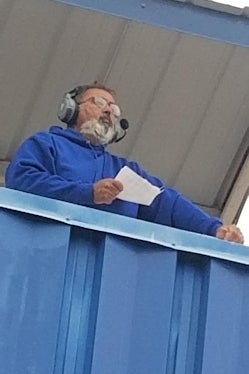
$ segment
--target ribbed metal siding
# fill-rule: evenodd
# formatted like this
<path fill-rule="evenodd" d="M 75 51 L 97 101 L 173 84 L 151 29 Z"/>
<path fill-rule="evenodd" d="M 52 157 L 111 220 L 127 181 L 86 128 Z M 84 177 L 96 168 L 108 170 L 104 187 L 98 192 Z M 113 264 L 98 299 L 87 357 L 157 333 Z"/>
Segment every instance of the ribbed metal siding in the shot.
<path fill-rule="evenodd" d="M 68 224 L 37 215 L 14 211 L 14 204 L 9 209 L 1 208 L 0 213 L 0 352 L 0 374 L 83 374 L 153 374 L 198 374 L 244 374 L 248 372 L 249 362 L 247 348 L 249 341 L 249 317 L 248 313 L 249 295 L 249 277 L 248 266 L 178 250 L 186 233 L 176 230 L 172 230 L 176 240 L 176 251 L 146 240 L 106 233 L 108 218 L 103 224 L 103 233 L 98 225 L 95 230 Z M 26 196 L 30 201 L 30 206 L 44 201 L 43 209 L 50 200 Z M 187 233 L 190 242 L 195 236 L 198 243 L 208 241 L 207 238 Z M 88 209 L 93 220 L 102 213 Z M 222 243 L 224 250 L 230 248 L 229 244 L 216 240 L 218 244 Z M 234 249 L 247 249 L 233 244 Z M 66 203 L 60 202 L 61 206 L 69 209 Z M 24 195 L 14 192 L 21 199 Z M 117 221 L 123 218 L 112 216 Z"/>

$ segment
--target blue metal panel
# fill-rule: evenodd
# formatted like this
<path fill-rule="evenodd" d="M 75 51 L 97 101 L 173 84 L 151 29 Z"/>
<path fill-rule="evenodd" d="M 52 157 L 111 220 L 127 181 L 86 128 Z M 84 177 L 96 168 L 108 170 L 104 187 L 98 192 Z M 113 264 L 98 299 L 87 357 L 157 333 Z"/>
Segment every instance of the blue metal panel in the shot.
<path fill-rule="evenodd" d="M 199 372 L 199 368 L 202 357 L 203 345 L 203 332 L 204 328 L 203 321 L 205 318 L 207 291 L 206 287 L 209 274 L 209 266 L 207 258 L 189 254 L 190 255 L 183 254 L 178 256 L 178 261 L 174 301 L 173 319 L 172 324 L 172 329 L 175 329 L 174 334 L 177 338 L 175 342 L 174 350 L 171 354 L 171 359 L 168 363 L 167 373 L 192 373 Z"/>
<path fill-rule="evenodd" d="M 136 239 L 161 245 L 165 247 L 190 253 L 194 253 L 241 263 L 249 264 L 249 248 L 241 245 L 222 241 L 215 238 L 188 232 L 131 218 L 89 208 L 39 196 L 4 188 L 0 188 L 0 207 L 28 213 L 62 222 L 72 226 L 76 226 Z"/>
<path fill-rule="evenodd" d="M 28 216 L 21 214 L 0 211 L 0 333 L 0 374 L 11 374 L 41 374 L 53 372 L 54 358 L 60 316 L 60 312 L 69 238 L 70 227 L 51 221 L 45 223 L 39 218 Z"/>
<path fill-rule="evenodd" d="M 0 209 L 0 351 L 0 374 L 37 374 L 52 373 L 57 374 L 90 373 L 100 284 L 104 241 L 104 237 L 102 233 L 76 228 L 50 220 L 21 213 L 15 213 Z M 10 227 L 12 231 L 8 234 Z"/>
<path fill-rule="evenodd" d="M 167 360 L 167 347 L 169 343 L 169 336 L 172 306 L 172 299 L 174 286 L 176 266 L 176 252 L 164 250 L 156 245 L 108 236 L 106 243 L 99 306 L 99 314 L 97 319 L 96 336 L 93 359 L 92 374 L 107 374 L 111 373 L 120 374 L 149 374 L 153 373 L 164 374 Z"/>
<path fill-rule="evenodd" d="M 249 270 L 248 265 L 238 263 L 248 261 L 248 248 L 199 235 L 184 232 L 74 205 L 5 189 L 0 190 L 0 214 L 0 374 L 7 374 L 135 374 L 244 374 L 248 372 L 249 362 L 247 349 L 249 342 Z M 219 254 L 215 257 L 233 258 L 237 263 L 211 258 L 215 251 Z M 167 248 L 168 242 L 175 250 Z"/>
<path fill-rule="evenodd" d="M 243 46 L 249 46 L 249 21 L 247 17 L 228 14 L 218 11 L 212 10 L 186 3 L 182 3 L 174 1 L 160 0 L 155 1 L 153 0 L 142 1 L 134 0 L 119 1 L 115 0 L 57 0 L 55 1 L 79 6 L 84 8 L 97 10 L 98 11 L 108 13 L 137 21 L 143 22 L 157 26 L 202 36 Z"/>
<path fill-rule="evenodd" d="M 208 300 L 206 323 L 206 333 L 204 345 L 203 367 L 202 374 L 208 374 L 212 373 L 217 374 L 245 374 L 249 372 L 249 357 L 248 353 L 249 339 L 249 315 L 248 311 L 249 301 L 249 271 L 248 267 L 231 263 L 211 260 Z"/>
<path fill-rule="evenodd" d="M 101 272 L 103 252 L 103 235 L 89 230 L 80 230 L 77 228 L 73 228 L 70 243 L 65 282 L 64 287 L 63 304 L 61 312 L 61 318 L 56 356 L 56 361 L 54 374 L 90 373 L 90 370 L 96 317 L 98 301 L 99 287 Z"/>

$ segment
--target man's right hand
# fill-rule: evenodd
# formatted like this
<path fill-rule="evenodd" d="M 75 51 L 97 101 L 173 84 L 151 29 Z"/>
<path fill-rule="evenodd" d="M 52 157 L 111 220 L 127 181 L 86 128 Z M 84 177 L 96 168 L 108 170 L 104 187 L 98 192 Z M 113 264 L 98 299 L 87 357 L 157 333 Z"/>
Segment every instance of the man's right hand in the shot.
<path fill-rule="evenodd" d="M 119 193 L 123 190 L 123 186 L 121 182 L 117 180 L 110 178 L 106 178 L 94 183 L 93 187 L 94 201 L 95 204 L 111 204 L 116 198 Z"/>

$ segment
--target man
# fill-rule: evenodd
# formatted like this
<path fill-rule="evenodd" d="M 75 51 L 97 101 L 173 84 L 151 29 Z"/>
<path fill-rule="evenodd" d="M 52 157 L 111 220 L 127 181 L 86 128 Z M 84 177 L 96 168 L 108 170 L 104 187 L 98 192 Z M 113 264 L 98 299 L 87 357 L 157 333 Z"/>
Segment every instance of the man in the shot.
<path fill-rule="evenodd" d="M 115 93 L 110 89 L 103 86 L 91 85 L 93 86 L 79 86 L 65 95 L 58 112 L 59 118 L 69 126 L 65 129 L 53 125 L 50 130 L 37 133 L 26 140 L 20 147 L 9 166 L 6 173 L 6 186 L 11 188 L 91 207 L 182 229 L 213 236 L 235 242 L 243 243 L 243 235 L 235 225 L 223 225 L 220 219 L 208 215 L 175 190 L 165 185 L 163 181 L 149 174 L 136 162 L 110 154 L 106 149 L 107 145 L 123 137 L 119 122 L 120 110 L 115 101 Z M 141 205 L 119 199 L 118 195 L 123 189 L 123 184 L 114 178 L 123 166 L 127 166 L 139 175 L 158 187 L 164 189 L 149 206 Z"/>

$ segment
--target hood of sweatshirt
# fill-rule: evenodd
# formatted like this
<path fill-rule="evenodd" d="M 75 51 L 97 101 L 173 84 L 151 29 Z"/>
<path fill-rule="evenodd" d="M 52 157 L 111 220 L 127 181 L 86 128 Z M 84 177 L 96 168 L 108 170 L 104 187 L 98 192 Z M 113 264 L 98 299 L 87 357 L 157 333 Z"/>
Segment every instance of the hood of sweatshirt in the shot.
<path fill-rule="evenodd" d="M 83 147 L 92 149 L 95 153 L 97 155 L 104 154 L 102 153 L 107 152 L 106 150 L 106 146 L 102 145 L 95 145 L 91 144 L 89 140 L 87 139 L 80 133 L 73 128 L 71 127 L 63 128 L 57 125 L 50 126 L 49 133 L 63 137 L 64 137 L 73 142 Z"/>

